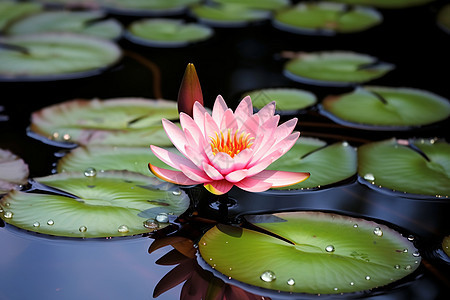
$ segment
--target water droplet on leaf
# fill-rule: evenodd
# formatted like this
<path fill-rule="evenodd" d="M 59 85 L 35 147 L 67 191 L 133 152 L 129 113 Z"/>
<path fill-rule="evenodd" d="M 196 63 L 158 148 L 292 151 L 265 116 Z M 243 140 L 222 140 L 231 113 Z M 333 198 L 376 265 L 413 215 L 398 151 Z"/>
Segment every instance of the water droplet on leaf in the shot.
<path fill-rule="evenodd" d="M 155 229 L 159 228 L 159 224 L 154 221 L 156 220 L 152 219 L 149 219 L 143 222 L 143 226 L 149 229 Z"/>
<path fill-rule="evenodd" d="M 287 284 L 291 286 L 295 285 L 295 280 L 293 278 L 289 278 L 287 281 Z"/>
<path fill-rule="evenodd" d="M 33 227 L 39 227 L 40 225 L 40 223 L 36 221 L 36 222 L 33 223 Z"/>
<path fill-rule="evenodd" d="M 421 254 L 417 251 L 415 251 L 411 254 L 415 257 L 419 257 L 420 255 Z"/>
<path fill-rule="evenodd" d="M 333 245 L 329 245 L 325 247 L 326 252 L 334 252 L 335 251 L 335 247 Z"/>
<path fill-rule="evenodd" d="M 13 213 L 10 211 L 5 211 L 4 213 L 4 217 L 7 219 L 11 219 L 13 217 Z"/>
<path fill-rule="evenodd" d="M 79 229 L 80 233 L 81 231 L 82 233 L 87 231 L 87 227 L 85 226 L 80 226 Z"/>
<path fill-rule="evenodd" d="M 262 280 L 266 282 L 271 282 L 275 280 L 276 278 L 275 273 L 269 270 L 268 270 L 264 272 L 263 272 L 260 277 L 261 279 Z"/>
<path fill-rule="evenodd" d="M 118 232 L 122 233 L 126 233 L 129 232 L 129 228 L 125 225 L 120 225 L 118 228 Z"/>
<path fill-rule="evenodd" d="M 368 173 L 364 175 L 364 179 L 368 181 L 374 181 L 375 179 L 374 175 L 372 173 Z"/>
<path fill-rule="evenodd" d="M 366 280 L 370 280 L 371 278 L 371 277 L 367 275 L 365 278 Z"/>
<path fill-rule="evenodd" d="M 156 215 L 155 220 L 160 223 L 167 223 L 169 222 L 169 218 L 167 213 L 160 213 Z"/>
<path fill-rule="evenodd" d="M 50 226 L 54 225 L 54 221 L 51 219 L 50 218 L 47 222 L 47 225 L 51 225 Z"/>
<path fill-rule="evenodd" d="M 383 234 L 383 232 L 381 228 L 379 227 L 375 227 L 375 230 L 374 228 L 373 233 L 377 236 L 381 237 Z"/>
<path fill-rule="evenodd" d="M 178 196 L 179 196 L 183 193 L 182 192 L 181 190 L 176 190 L 178 191 L 173 191 L 172 194 Z"/>
<path fill-rule="evenodd" d="M 95 168 L 90 167 L 88 168 L 84 171 L 84 175 L 87 177 L 95 177 L 97 174 L 97 172 Z"/>

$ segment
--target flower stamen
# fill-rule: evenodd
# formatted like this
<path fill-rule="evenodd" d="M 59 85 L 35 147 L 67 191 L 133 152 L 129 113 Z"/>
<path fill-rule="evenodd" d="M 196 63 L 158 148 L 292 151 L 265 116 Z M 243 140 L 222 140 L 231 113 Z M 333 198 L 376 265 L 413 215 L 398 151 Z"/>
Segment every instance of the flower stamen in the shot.
<path fill-rule="evenodd" d="M 250 148 L 253 144 L 254 137 L 250 137 L 250 133 L 241 132 L 239 135 L 237 129 L 234 133 L 229 128 L 225 136 L 222 131 L 220 133 L 215 132 L 216 137 L 210 137 L 210 143 L 213 154 L 215 155 L 219 152 L 223 152 L 228 154 L 232 158 L 243 150 Z"/>

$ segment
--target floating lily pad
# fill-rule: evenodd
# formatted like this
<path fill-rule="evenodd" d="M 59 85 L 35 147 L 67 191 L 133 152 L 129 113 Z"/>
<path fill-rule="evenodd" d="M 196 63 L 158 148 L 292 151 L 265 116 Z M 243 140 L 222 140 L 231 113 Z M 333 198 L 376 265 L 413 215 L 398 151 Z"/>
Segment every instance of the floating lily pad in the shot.
<path fill-rule="evenodd" d="M 357 170 L 357 154 L 355 149 L 346 142 L 335 143 L 328 146 L 324 141 L 310 138 L 300 138 L 290 150 L 276 161 L 269 166 L 268 169 L 275 170 L 302 172 L 308 172 L 311 174 L 308 179 L 298 184 L 276 189 L 283 190 L 317 188 L 336 183 L 347 179 L 355 175 Z"/>
<path fill-rule="evenodd" d="M 12 191 L 0 201 L 0 206 L 3 210 L 2 218 L 5 222 L 26 230 L 52 235 L 70 237 L 104 237 L 134 235 L 151 232 L 156 229 L 166 227 L 169 223 L 169 214 L 181 214 L 188 208 L 189 199 L 185 193 L 174 186 L 140 174 L 129 172 L 99 172 L 87 171 L 83 173 L 63 173 L 34 179 L 39 183 L 50 188 L 54 193 L 47 193 L 43 194 L 36 191 L 28 193 L 16 191 Z"/>
<path fill-rule="evenodd" d="M 439 11 L 437 15 L 437 24 L 446 32 L 450 34 L 450 4 L 446 4 L 448 5 L 444 5 Z"/>
<path fill-rule="evenodd" d="M 119 99 L 100 100 L 96 99 L 90 100 L 73 100 L 46 107 L 32 114 L 32 122 L 30 127 L 31 135 L 38 138 L 44 138 L 46 142 L 56 144 L 63 147 L 73 147 L 77 144 L 88 145 L 143 146 L 147 147 L 151 144 L 166 146 L 172 145 L 163 128 L 161 122 L 161 118 L 174 119 L 179 118 L 176 101 L 158 100 L 152 100 L 140 98 L 117 98 Z"/>
<path fill-rule="evenodd" d="M 213 30 L 207 26 L 191 23 L 186 24 L 182 20 L 164 19 L 143 19 L 132 23 L 129 27 L 126 36 L 132 42 L 152 47 L 181 47 L 186 46 L 189 44 L 205 40 L 209 38 L 213 35 Z"/>
<path fill-rule="evenodd" d="M 100 4 L 106 0 L 35 0 L 33 1 L 39 2 L 50 7 L 64 8 L 77 9 L 98 9 L 100 8 Z"/>
<path fill-rule="evenodd" d="M 272 101 L 276 101 L 277 108 L 277 112 L 283 114 L 287 114 L 296 113 L 301 110 L 305 109 L 317 103 L 317 97 L 313 93 L 306 91 L 298 89 L 288 88 L 270 88 L 266 89 L 254 90 L 244 94 L 243 97 L 248 95 L 251 97 L 253 104 L 253 108 L 260 109 Z"/>
<path fill-rule="evenodd" d="M 165 16 L 181 14 L 191 5 L 199 3 L 201 0 L 131 0 L 124 1 L 122 0 L 100 0 L 106 10 L 115 14 L 126 15 L 132 15 Z"/>
<path fill-rule="evenodd" d="M 19 189 L 21 185 L 26 184 L 28 177 L 29 173 L 28 166 L 23 160 L 8 150 L 0 149 L 0 195 L 14 189 Z"/>
<path fill-rule="evenodd" d="M 29 81 L 52 80 L 77 78 L 95 75 L 100 73 L 118 62 L 121 57 L 121 50 L 117 45 L 109 41 L 88 36 L 68 33 L 44 33 L 40 34 L 23 35 L 0 38 L 0 44 L 9 45 L 9 47 L 0 47 L 0 81 Z"/>
<path fill-rule="evenodd" d="M 391 139 L 383 141 L 370 143 L 358 148 L 358 173 L 362 182 L 373 188 L 384 188 L 395 191 L 409 193 L 409 197 L 415 197 L 412 194 L 433 196 L 439 198 L 448 198 L 450 195 L 450 144 L 439 140 L 402 140 Z"/>
<path fill-rule="evenodd" d="M 399 233 L 384 225 L 362 219 L 353 218 L 335 214 L 318 212 L 295 212 L 248 216 L 245 218 L 255 226 L 274 234 L 274 236 L 253 230 L 222 225 L 215 226 L 202 237 L 199 243 L 199 248 L 202 258 L 216 270 L 226 276 L 253 286 L 290 293 L 331 294 L 349 293 L 368 290 L 389 284 L 410 274 L 419 266 L 421 259 L 418 251 L 411 243 Z"/>
<path fill-rule="evenodd" d="M 273 26 L 279 29 L 291 32 L 303 34 L 332 35 L 338 33 L 351 33 L 365 30 L 374 26 L 382 22 L 382 15 L 374 9 L 366 7 L 350 7 L 344 4 L 325 2 L 319 2 L 317 3 L 301 3 L 289 9 L 277 12 L 273 20 Z"/>
<path fill-rule="evenodd" d="M 221 5 L 196 5 L 191 8 L 191 13 L 199 20 L 204 23 L 217 27 L 242 27 L 254 22 L 265 20 L 270 17 L 270 11 L 264 10 L 251 9 L 238 4 L 223 4 Z"/>
<path fill-rule="evenodd" d="M 332 0 L 335 2 L 339 2 L 349 4 L 364 5 L 382 8 L 392 9 L 403 8 L 422 5 L 431 2 L 435 0 Z"/>
<path fill-rule="evenodd" d="M 310 84 L 330 86 L 350 86 L 355 84 L 362 83 L 381 77 L 393 69 L 394 65 L 378 61 L 377 58 L 368 55 L 350 52 L 342 52 L 336 51 L 333 52 L 300 53 L 297 57 L 292 59 L 285 64 L 284 69 L 284 75 L 293 80 Z"/>
<path fill-rule="evenodd" d="M 450 256 L 450 235 L 445 237 L 444 236 L 442 243 L 442 248 L 445 253 L 449 258 Z"/>
<path fill-rule="evenodd" d="M 119 38 L 122 32 L 122 26 L 116 19 L 105 19 L 106 14 L 101 11 L 47 11 L 31 15 L 16 22 L 7 28 L 6 33 L 12 35 L 37 33 L 50 32 L 68 32 L 85 34 L 108 39 L 115 39 Z"/>
<path fill-rule="evenodd" d="M 0 4 L 0 32 L 4 30 L 7 26 L 7 25 L 20 18 L 33 13 L 38 12 L 42 10 L 42 6 L 37 3 L 26 3 L 20 2 L 22 3 L 11 1 L 2 1 Z"/>
<path fill-rule="evenodd" d="M 395 88 L 367 86 L 368 87 L 358 88 L 352 92 L 339 96 L 329 96 L 322 101 L 320 108 L 321 112 L 334 121 L 343 125 L 376 130 L 394 130 L 408 129 L 437 122 L 444 120 L 450 116 L 450 102 L 446 99 L 430 92 L 409 88 Z"/>
<path fill-rule="evenodd" d="M 253 9 L 270 10 L 278 10 L 285 7 L 291 5 L 290 0 L 212 0 L 213 3 L 224 4 L 224 5 L 228 4 L 232 4 L 239 5 L 244 7 Z"/>
<path fill-rule="evenodd" d="M 148 163 L 161 167 L 172 169 L 155 156 L 148 146 L 144 147 L 128 147 L 106 146 L 82 146 L 74 149 L 69 153 L 60 159 L 57 164 L 57 172 L 81 172 L 87 169 L 92 168 L 99 170 L 126 170 L 135 172 L 152 177 L 155 176 L 148 170 Z M 177 152 L 176 148 L 166 148 L 173 152 Z"/>

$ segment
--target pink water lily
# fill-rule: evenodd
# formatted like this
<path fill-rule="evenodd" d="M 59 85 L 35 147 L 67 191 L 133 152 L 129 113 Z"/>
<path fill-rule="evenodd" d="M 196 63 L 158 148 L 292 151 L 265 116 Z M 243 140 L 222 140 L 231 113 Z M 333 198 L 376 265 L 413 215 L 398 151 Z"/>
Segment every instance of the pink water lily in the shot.
<path fill-rule="evenodd" d="M 218 195 L 226 193 L 234 186 L 250 192 L 261 192 L 274 187 L 286 186 L 298 183 L 308 178 L 310 173 L 265 170 L 269 165 L 280 157 L 291 148 L 299 137 L 299 132 L 292 133 L 297 123 L 296 117 L 278 126 L 279 120 L 279 115 L 275 115 L 275 102 L 269 103 L 257 113 L 253 114 L 252 102 L 249 96 L 245 97 L 240 103 L 234 112 L 228 108 L 223 98 L 219 95 L 214 104 L 211 116 L 199 102 L 194 103 L 192 118 L 184 113 L 180 113 L 180 121 L 182 129 L 166 119 L 162 120 L 165 131 L 174 145 L 184 157 L 159 147 L 152 145 L 151 149 L 156 156 L 165 163 L 178 171 L 160 168 L 149 163 L 149 168 L 154 175 L 166 181 L 177 184 L 186 185 L 204 184 L 205 188 L 211 192 Z"/>

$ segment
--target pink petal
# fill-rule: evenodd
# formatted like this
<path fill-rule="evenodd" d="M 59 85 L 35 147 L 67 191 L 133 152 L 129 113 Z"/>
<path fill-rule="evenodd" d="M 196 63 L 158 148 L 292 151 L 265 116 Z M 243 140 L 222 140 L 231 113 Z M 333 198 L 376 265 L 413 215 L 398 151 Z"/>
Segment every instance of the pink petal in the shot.
<path fill-rule="evenodd" d="M 207 114 L 207 112 L 205 108 L 199 102 L 195 102 L 193 108 L 193 119 L 203 134 L 204 135 L 205 118 L 205 114 Z"/>
<path fill-rule="evenodd" d="M 180 165 L 180 170 L 189 178 L 194 181 L 203 183 L 208 182 L 211 180 L 208 176 L 203 170 L 199 170 L 197 167 L 193 168 L 188 167 L 184 165 Z"/>
<path fill-rule="evenodd" d="M 200 169 L 203 169 L 202 165 L 204 161 L 208 161 L 208 159 L 203 151 L 199 151 L 198 148 L 194 148 L 190 146 L 186 145 L 185 149 L 186 155 L 187 158 Z"/>
<path fill-rule="evenodd" d="M 231 133 L 232 131 L 234 133 L 238 128 L 238 124 L 234 115 L 231 109 L 227 109 L 223 114 L 222 120 L 221 123 L 217 123 L 220 125 L 220 129 L 222 130 L 222 133 L 224 129 L 231 129 Z"/>
<path fill-rule="evenodd" d="M 233 158 L 232 158 L 226 153 L 222 152 L 218 152 L 213 158 L 214 159 L 210 160 L 211 164 L 223 175 L 225 175 L 229 173 L 234 170 L 234 166 L 235 162 Z"/>
<path fill-rule="evenodd" d="M 162 123 L 167 135 L 175 147 L 184 155 L 184 147 L 187 143 L 184 133 L 180 128 L 171 122 L 166 119 L 162 119 Z"/>
<path fill-rule="evenodd" d="M 237 183 L 235 183 L 236 186 L 244 190 L 251 192 L 262 192 L 267 190 L 271 188 L 272 184 L 268 182 L 260 181 L 262 180 L 255 179 L 252 177 L 248 177 Z"/>
<path fill-rule="evenodd" d="M 197 182 L 189 178 L 183 173 L 179 171 L 170 170 L 157 167 L 151 164 L 148 164 L 149 168 L 152 173 L 157 177 L 165 181 L 176 184 L 185 185 L 193 185 L 198 184 L 203 182 Z"/>
<path fill-rule="evenodd" d="M 242 132 L 243 131 L 250 134 L 252 137 L 256 137 L 259 129 L 259 119 L 258 115 L 252 115 L 252 116 L 248 118 L 240 128 L 239 130 Z"/>
<path fill-rule="evenodd" d="M 250 96 L 246 96 L 238 105 L 236 109 L 234 114 L 239 126 L 240 127 L 247 119 L 249 117 L 254 114 L 253 113 L 253 109 L 252 102 Z"/>
<path fill-rule="evenodd" d="M 299 132 L 295 132 L 290 135 L 284 139 L 273 145 L 267 151 L 259 160 L 263 160 L 267 157 L 272 157 L 275 152 L 278 156 L 273 161 L 277 159 L 285 153 L 289 151 L 298 139 L 298 138 L 300 134 Z M 251 166 L 258 162 L 253 159 L 250 163 Z M 281 153 L 278 151 L 281 150 Z"/>
<path fill-rule="evenodd" d="M 219 171 L 209 164 L 205 162 L 203 162 L 202 167 L 206 174 L 213 180 L 220 180 L 224 179 L 224 177 Z"/>
<path fill-rule="evenodd" d="M 220 180 L 218 181 L 214 181 L 207 183 L 204 184 L 205 188 L 212 193 L 218 195 L 224 194 L 228 192 L 233 186 L 234 185 L 225 180 Z"/>
<path fill-rule="evenodd" d="M 281 149 L 277 149 L 279 150 L 274 151 L 269 155 L 268 155 L 254 164 L 253 165 L 249 164 L 248 175 L 250 177 L 264 170 L 272 163 L 280 157 L 283 153 Z"/>
<path fill-rule="evenodd" d="M 205 139 L 209 140 L 210 137 L 216 137 L 216 133 L 220 135 L 220 131 L 218 126 L 213 119 L 209 114 L 205 114 L 205 124 L 204 133 Z"/>
<path fill-rule="evenodd" d="M 245 169 L 248 164 L 254 153 L 255 152 L 251 149 L 249 148 L 241 151 L 241 152 L 234 156 L 234 164 L 233 169 L 232 171 L 240 169 Z"/>
<path fill-rule="evenodd" d="M 214 104 L 212 112 L 212 116 L 216 124 L 221 124 L 221 121 L 223 116 L 225 112 L 228 108 L 222 96 L 220 95 L 218 96 L 217 96 Z"/>
<path fill-rule="evenodd" d="M 240 169 L 242 170 L 237 170 L 230 173 L 225 176 L 225 179 L 228 181 L 233 183 L 238 182 L 242 180 L 247 177 L 248 171 L 244 169 Z"/>
<path fill-rule="evenodd" d="M 257 115 L 260 117 L 261 123 L 263 123 L 270 118 L 275 115 L 275 101 L 273 101 L 267 104 L 262 108 L 258 111 Z"/>
<path fill-rule="evenodd" d="M 295 172 L 281 171 L 269 170 L 265 170 L 249 178 L 262 181 L 272 184 L 272 187 L 282 187 L 291 185 L 299 183 L 305 180 L 310 177 L 310 173 L 304 172 Z"/>
<path fill-rule="evenodd" d="M 295 128 L 296 125 L 298 120 L 297 118 L 293 118 L 278 126 L 275 132 L 276 142 L 277 142 L 285 138 L 292 133 Z"/>
<path fill-rule="evenodd" d="M 196 168 L 195 164 L 193 164 L 193 162 L 186 158 L 178 155 L 163 148 L 158 147 L 153 145 L 150 146 L 150 147 L 153 153 L 162 161 L 168 165 L 176 169 L 180 170 L 180 165 L 183 165 L 188 166 L 191 168 Z"/>
<path fill-rule="evenodd" d="M 277 138 L 275 134 L 279 120 L 279 115 L 276 115 L 268 120 L 262 125 L 259 128 L 258 137 L 255 141 L 253 146 L 255 151 L 253 160 L 259 160 L 270 148 L 275 142 Z"/>
<path fill-rule="evenodd" d="M 192 136 L 195 142 L 195 144 L 200 144 L 199 142 L 204 140 L 204 137 L 202 132 L 193 119 L 188 116 L 187 114 L 181 113 L 180 116 L 180 123 L 182 127 L 185 134 L 186 136 L 186 131 L 190 131 L 189 132 Z M 189 141 L 187 142 L 191 142 L 193 141 Z"/>

